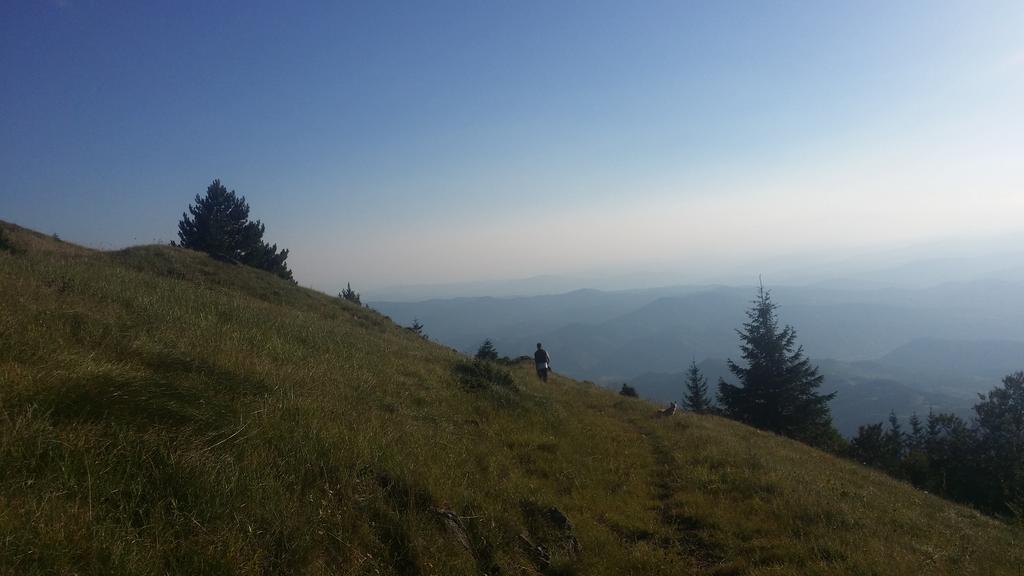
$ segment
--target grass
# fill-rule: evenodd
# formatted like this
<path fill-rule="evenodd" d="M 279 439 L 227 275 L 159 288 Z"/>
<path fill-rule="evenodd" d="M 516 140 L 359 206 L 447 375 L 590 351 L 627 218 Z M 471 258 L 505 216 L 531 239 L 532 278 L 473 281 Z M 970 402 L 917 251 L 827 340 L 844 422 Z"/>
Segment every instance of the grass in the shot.
<path fill-rule="evenodd" d="M 490 372 L 368 310 L 248 268 L 228 265 L 185 250 L 150 245 L 116 252 L 92 251 L 1 222 L 7 248 L 0 254 L 0 574 L 1023 574 L 1022 531 L 794 442 L 717 418 L 691 415 L 656 419 L 654 406 L 555 375 L 547 386 L 538 382 L 528 363 Z"/>

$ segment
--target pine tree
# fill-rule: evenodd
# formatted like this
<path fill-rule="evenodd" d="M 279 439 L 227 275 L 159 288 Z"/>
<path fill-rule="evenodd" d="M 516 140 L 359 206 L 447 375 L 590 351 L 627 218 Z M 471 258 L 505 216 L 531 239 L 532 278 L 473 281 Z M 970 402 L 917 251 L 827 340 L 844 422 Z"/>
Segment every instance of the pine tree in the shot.
<path fill-rule="evenodd" d="M 409 329 L 418 335 L 422 336 L 423 334 L 424 325 L 417 319 L 419 318 L 414 318 L 414 322 Z"/>
<path fill-rule="evenodd" d="M 909 423 L 911 427 L 911 432 L 908 441 L 909 448 L 912 450 L 919 450 L 924 448 L 925 442 L 925 431 L 920 419 L 916 413 L 916 412 L 909 418 Z"/>
<path fill-rule="evenodd" d="M 263 241 L 264 225 L 259 221 L 249 221 L 249 207 L 244 197 L 240 197 L 221 184 L 219 180 L 214 180 L 208 187 L 205 196 L 195 195 L 195 205 L 190 205 L 180 221 L 178 234 L 181 247 L 205 252 L 217 257 L 269 271 L 288 280 L 292 280 L 292 274 L 285 263 L 289 253 L 286 249 L 279 252 L 276 244 L 270 245 Z"/>
<path fill-rule="evenodd" d="M 726 415 L 756 427 L 768 430 L 818 446 L 831 447 L 840 439 L 832 424 L 828 403 L 836 394 L 819 394 L 817 390 L 823 382 L 823 377 L 804 355 L 802 346 L 796 346 L 796 331 L 789 325 L 780 328 L 776 313 L 777 306 L 770 300 L 770 293 L 761 286 L 751 309 L 747 311 L 748 320 L 738 332 L 741 340 L 741 354 L 747 365 L 741 366 L 730 359 L 728 363 L 729 370 L 739 381 L 738 386 L 719 380 L 719 401 Z"/>
<path fill-rule="evenodd" d="M 240 261 L 244 264 L 271 272 L 283 278 L 294 281 L 292 273 L 285 263 L 289 252 L 286 248 L 279 252 L 276 244 L 271 245 L 261 241 Z M 263 225 L 259 222 L 260 230 L 262 236 Z"/>
<path fill-rule="evenodd" d="M 707 380 L 697 366 L 695 360 L 691 360 L 691 364 L 687 373 L 686 388 L 686 392 L 683 399 L 683 407 L 688 410 L 698 413 L 706 413 L 711 412 L 712 408 L 708 393 L 708 385 Z"/>
<path fill-rule="evenodd" d="M 354 291 L 351 287 L 350 283 L 347 283 L 347 287 L 338 295 L 345 300 L 353 303 L 357 305 L 361 305 L 360 294 Z"/>
<path fill-rule="evenodd" d="M 983 473 L 977 476 L 986 478 L 983 491 L 988 499 L 984 504 L 986 508 L 1003 512 L 1009 511 L 1024 519 L 1024 372 L 1018 372 L 1004 377 L 1001 387 L 994 388 L 974 406 L 976 429 L 976 455 Z"/>
<path fill-rule="evenodd" d="M 863 425 L 858 428 L 858 434 L 851 440 L 847 450 L 848 455 L 859 462 L 881 469 L 895 477 L 902 477 L 905 451 L 905 435 L 902 431 L 902 427 L 894 412 L 891 412 L 889 418 L 889 429 L 885 430 L 882 422 L 870 425 Z"/>
<path fill-rule="evenodd" d="M 478 360 L 485 360 L 496 361 L 498 358 L 498 353 L 492 342 L 487 338 L 479 348 L 475 356 Z"/>
<path fill-rule="evenodd" d="M 943 496 L 963 501 L 971 501 L 976 498 L 977 491 L 973 489 L 977 479 L 973 446 L 973 437 L 970 429 L 960 417 L 954 414 L 930 412 L 927 421 L 927 430 L 926 451 L 929 468 L 928 479 L 928 489 Z"/>
<path fill-rule="evenodd" d="M 902 463 L 903 476 L 916 486 L 927 486 L 929 464 L 926 449 L 926 435 L 925 428 L 917 414 L 913 413 L 909 420 L 911 431 L 907 437 L 907 450 Z"/>
<path fill-rule="evenodd" d="M 848 456 L 863 464 L 882 469 L 890 470 L 891 460 L 891 453 L 889 440 L 886 435 L 883 424 L 879 422 L 874 424 L 859 426 L 857 435 L 851 441 L 848 448 Z"/>
<path fill-rule="evenodd" d="M 897 459 L 902 458 L 908 444 L 907 436 L 902 430 L 902 426 L 894 411 L 890 411 L 889 419 L 888 419 L 890 427 L 887 433 L 890 445 L 892 446 Z"/>

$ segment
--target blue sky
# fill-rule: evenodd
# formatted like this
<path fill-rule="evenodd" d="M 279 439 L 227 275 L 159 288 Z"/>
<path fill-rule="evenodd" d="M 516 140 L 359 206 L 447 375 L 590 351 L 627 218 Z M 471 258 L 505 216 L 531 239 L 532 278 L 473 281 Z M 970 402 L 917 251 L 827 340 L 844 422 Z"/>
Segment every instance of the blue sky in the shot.
<path fill-rule="evenodd" d="M 375 2 L 286 5 L 275 2 L 6 2 L 0 9 L 0 218 L 106 249 L 174 238 L 181 211 L 215 177 L 247 197 L 269 240 L 292 250 L 290 262 L 300 283 L 333 292 L 348 281 L 361 287 L 608 271 L 748 267 L 762 259 L 809 253 L 840 254 L 953 237 L 975 237 L 1020 231 L 1024 196 L 1024 3 L 1000 2 Z"/>

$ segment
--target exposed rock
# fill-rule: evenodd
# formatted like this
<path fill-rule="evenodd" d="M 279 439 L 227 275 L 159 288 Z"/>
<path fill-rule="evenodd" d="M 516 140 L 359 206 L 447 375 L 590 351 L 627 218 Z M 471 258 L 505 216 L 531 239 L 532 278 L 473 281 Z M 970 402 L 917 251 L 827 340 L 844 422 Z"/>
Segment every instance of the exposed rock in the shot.
<path fill-rule="evenodd" d="M 473 549 L 468 538 L 465 527 L 460 516 L 450 510 L 439 508 L 432 508 L 432 510 L 439 518 L 456 540 L 472 553 Z"/>

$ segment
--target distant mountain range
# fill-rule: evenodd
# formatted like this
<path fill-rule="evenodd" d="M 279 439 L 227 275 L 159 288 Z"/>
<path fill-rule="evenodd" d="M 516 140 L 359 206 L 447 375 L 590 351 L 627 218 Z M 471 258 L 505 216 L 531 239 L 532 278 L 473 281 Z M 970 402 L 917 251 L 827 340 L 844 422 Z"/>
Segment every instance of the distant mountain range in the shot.
<path fill-rule="evenodd" d="M 631 269 L 596 271 L 565 275 L 549 274 L 516 279 L 370 287 L 363 292 L 367 300 L 378 302 L 419 302 L 427 300 L 486 296 L 503 298 L 559 294 L 586 287 L 607 292 L 619 292 L 643 287 L 724 284 L 741 285 L 750 281 L 754 269 L 774 286 L 809 286 L 847 290 L 896 289 L 916 290 L 949 283 L 1000 280 L 1018 284 L 1024 283 L 1024 251 L 1012 249 L 1024 243 L 1024 230 L 983 239 L 954 238 L 901 247 L 855 253 L 840 253 L 830 250 L 761 259 L 755 263 L 721 263 L 711 266 L 690 260 Z"/>
<path fill-rule="evenodd" d="M 989 390 L 1007 373 L 1024 369 L 1024 283 L 1001 279 L 984 279 L 922 288 L 845 289 L 828 286 L 781 286 L 771 290 L 782 321 L 797 328 L 798 341 L 823 369 L 828 388 L 841 391 L 833 407 L 838 425 L 848 433 L 859 425 L 884 418 L 891 409 L 902 415 L 934 409 L 964 412 L 972 405 L 977 393 Z M 557 295 L 507 298 L 463 298 L 412 303 L 374 302 L 373 306 L 403 325 L 419 319 L 430 337 L 464 351 L 473 352 L 486 337 L 492 340 L 503 355 L 529 354 L 540 341 L 551 354 L 554 370 L 607 385 L 630 382 L 645 396 L 665 400 L 681 396 L 681 374 L 692 359 L 709 368 L 709 379 L 716 382 L 724 359 L 739 357 L 736 329 L 742 326 L 754 287 L 682 286 L 653 289 L 610 292 L 584 289 Z"/>

